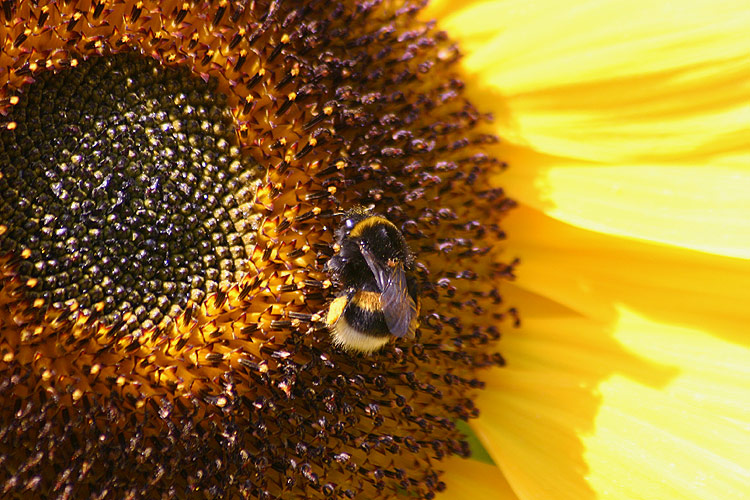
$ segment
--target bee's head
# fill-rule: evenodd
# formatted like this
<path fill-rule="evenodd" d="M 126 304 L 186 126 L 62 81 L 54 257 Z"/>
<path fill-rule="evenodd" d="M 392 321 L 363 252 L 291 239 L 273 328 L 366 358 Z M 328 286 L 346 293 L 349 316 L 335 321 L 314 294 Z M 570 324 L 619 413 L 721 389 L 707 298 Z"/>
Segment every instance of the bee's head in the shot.
<path fill-rule="evenodd" d="M 339 214 L 344 216 L 343 217 L 336 231 L 336 239 L 339 243 L 348 236 L 357 224 L 362 221 L 373 215 L 372 207 L 356 206 L 345 212 Z"/>

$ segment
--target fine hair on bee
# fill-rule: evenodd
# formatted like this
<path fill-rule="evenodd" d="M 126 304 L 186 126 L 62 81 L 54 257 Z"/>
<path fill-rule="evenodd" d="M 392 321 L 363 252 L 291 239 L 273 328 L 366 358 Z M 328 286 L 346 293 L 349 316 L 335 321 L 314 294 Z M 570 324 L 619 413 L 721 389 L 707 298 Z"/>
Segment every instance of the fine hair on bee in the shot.
<path fill-rule="evenodd" d="M 400 230 L 384 216 L 373 212 L 371 208 L 357 206 L 343 213 L 341 223 L 335 231 L 334 254 L 325 265 L 325 270 L 342 286 L 330 305 L 326 319 L 334 344 L 346 350 L 369 354 L 383 348 L 391 338 L 413 338 L 417 327 L 420 305 L 418 287 L 412 273 L 414 258 Z"/>

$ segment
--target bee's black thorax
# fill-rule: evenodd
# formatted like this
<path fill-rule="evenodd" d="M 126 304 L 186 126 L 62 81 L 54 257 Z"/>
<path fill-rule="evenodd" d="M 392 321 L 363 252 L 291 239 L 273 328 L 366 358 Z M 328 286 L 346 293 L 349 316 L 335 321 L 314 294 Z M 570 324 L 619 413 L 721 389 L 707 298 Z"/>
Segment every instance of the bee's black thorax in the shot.
<path fill-rule="evenodd" d="M 378 290 L 373 274 L 362 255 L 360 245 L 364 245 L 368 248 L 380 259 L 385 262 L 393 260 L 402 262 L 407 270 L 411 270 L 413 259 L 405 240 L 399 230 L 388 220 L 380 216 L 366 215 L 361 212 L 349 211 L 347 221 L 352 221 L 352 227 L 347 227 L 344 223 L 336 231 L 336 243 L 341 247 L 338 253 L 331 258 L 326 265 L 327 269 L 348 288 L 361 289 L 374 292 Z"/>

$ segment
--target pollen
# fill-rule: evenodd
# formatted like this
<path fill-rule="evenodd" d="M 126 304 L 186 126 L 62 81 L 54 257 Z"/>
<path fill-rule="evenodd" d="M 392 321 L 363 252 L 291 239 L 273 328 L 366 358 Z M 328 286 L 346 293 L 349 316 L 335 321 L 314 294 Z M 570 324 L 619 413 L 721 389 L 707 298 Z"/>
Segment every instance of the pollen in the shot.
<path fill-rule="evenodd" d="M 0 486 L 4 497 L 187 498 L 431 498 L 444 489 L 441 477 L 446 456 L 467 456 L 468 444 L 454 422 L 478 416 L 473 399 L 481 388 L 483 368 L 504 363 L 493 345 L 513 316 L 501 302 L 499 283 L 513 277 L 513 262 L 504 264 L 496 244 L 505 238 L 499 220 L 514 204 L 488 181 L 504 164 L 485 149 L 494 140 L 482 131 L 488 117 L 467 102 L 455 63 L 455 45 L 446 34 L 418 20 L 419 2 L 169 2 L 124 0 L 113 2 L 4 2 L 0 18 L 6 33 L 0 55 L 0 225 Z M 340 290 L 325 272 L 339 213 L 356 205 L 371 205 L 399 227 L 415 255 L 423 315 L 415 340 L 398 339 L 370 356 L 346 353 L 334 344 L 325 325 L 328 308 Z"/>

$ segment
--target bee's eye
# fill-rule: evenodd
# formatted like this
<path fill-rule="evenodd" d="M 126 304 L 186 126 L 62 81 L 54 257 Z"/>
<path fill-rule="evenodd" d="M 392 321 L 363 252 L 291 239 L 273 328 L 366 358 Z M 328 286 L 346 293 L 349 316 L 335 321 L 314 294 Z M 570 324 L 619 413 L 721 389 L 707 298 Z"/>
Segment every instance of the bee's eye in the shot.
<path fill-rule="evenodd" d="M 353 219 L 346 219 L 344 223 L 345 227 L 349 230 L 353 229 L 355 225 L 355 223 Z"/>

